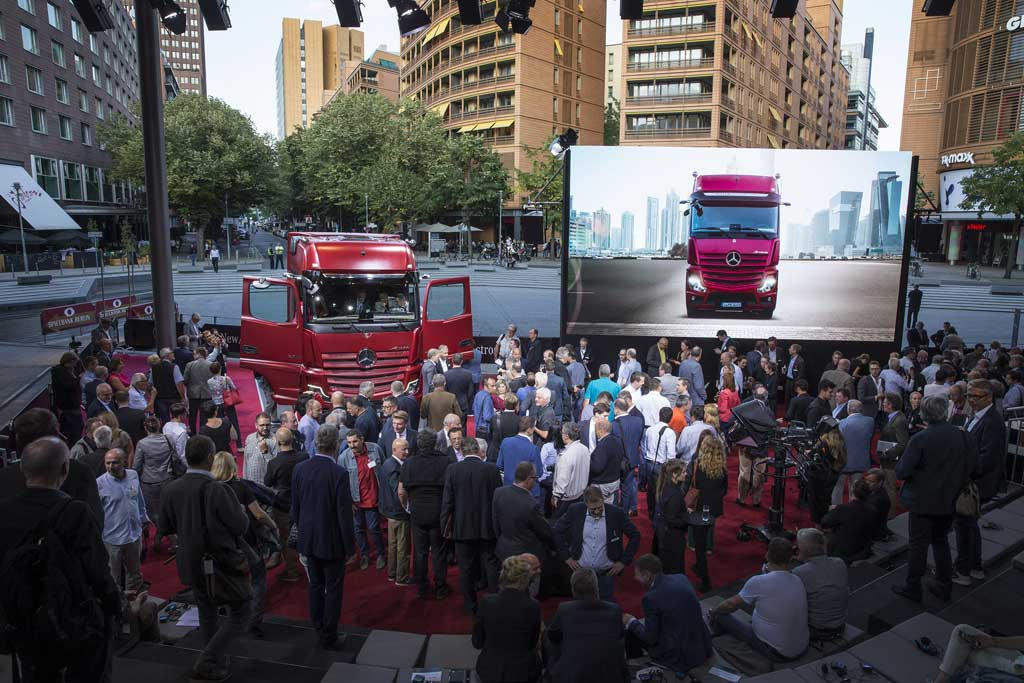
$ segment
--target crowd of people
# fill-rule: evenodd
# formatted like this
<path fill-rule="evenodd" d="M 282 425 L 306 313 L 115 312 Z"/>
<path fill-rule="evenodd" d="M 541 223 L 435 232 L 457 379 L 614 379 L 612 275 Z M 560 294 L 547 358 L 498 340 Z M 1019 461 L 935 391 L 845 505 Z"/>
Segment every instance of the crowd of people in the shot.
<path fill-rule="evenodd" d="M 69 519 L 56 533 L 73 545 L 84 587 L 101 607 L 90 635 L 95 657 L 46 658 L 30 646 L 20 656 L 26 671 L 66 665 L 89 681 L 109 675 L 109 648 L 99 644 L 147 588 L 141 568 L 146 553 L 172 553 L 182 583 L 191 588 L 206 645 L 192 671 L 198 680 L 224 680 L 229 674 L 225 649 L 239 631 L 260 637 L 268 570 L 283 564 L 280 581 L 309 581 L 309 614 L 322 648 L 341 648 L 339 625 L 346 571 L 380 571 L 397 587 L 413 587 L 419 600 L 447 600 L 449 567 L 458 567 L 458 594 L 475 623 L 472 639 L 481 652 L 477 670 L 483 681 L 535 681 L 545 669 L 557 681 L 628 679 L 626 659 L 646 654 L 654 665 L 683 674 L 709 660 L 713 636 L 729 634 L 775 662 L 799 659 L 812 642 L 840 638 L 846 622 L 849 564 L 870 555 L 872 544 L 889 536 L 887 520 L 901 508 L 910 511 L 908 575 L 898 594 L 920 602 L 924 588 L 947 600 L 954 585 L 983 580 L 978 521 L 981 505 L 1006 488 L 1003 410 L 1024 404 L 1024 355 L 996 344 L 966 348 L 953 326 L 885 359 L 835 354 L 815 381 L 797 343 L 783 350 L 774 338 L 757 341 L 744 353 L 723 329 L 708 352 L 684 339 L 674 353 L 664 337 L 641 355 L 633 348 L 620 349 L 617 363 L 597 363 L 587 341 L 544 349 L 535 329 L 521 339 L 514 324 L 493 345 L 497 373 L 476 382 L 460 355 L 442 347 L 428 350 L 421 373 L 422 398 L 410 395 L 398 380 L 378 406 L 374 383 L 364 381 L 357 394 L 302 395 L 276 417 L 261 411 L 251 426 L 238 424 L 238 386 L 229 378 L 218 338 L 201 334 L 195 317 L 176 346 L 148 357 L 149 372 L 126 376 L 103 325 L 81 355 L 66 353 L 52 373 L 54 411 L 28 410 L 15 425 L 20 466 L 1 469 L 9 514 L 0 516 L 5 552 L 20 545 L 36 520 Z M 802 491 L 813 525 L 799 531 L 794 545 L 777 537 L 768 546 L 764 571 L 705 616 L 697 597 L 713 588 L 708 559 L 731 488 L 737 506 L 761 508 L 768 448 L 737 444 L 731 433 L 738 411 L 755 411 L 770 420 L 818 426 L 814 468 Z M 628 567 L 643 591 L 643 618 L 623 613 L 614 600 Z M 547 625 L 542 624 L 538 598 L 571 595 Z M 935 581 L 924 583 L 928 547 L 935 555 Z M 635 519 L 645 513 L 652 536 L 644 540 Z M 696 589 L 687 578 L 687 550 L 692 551 Z M 754 610 L 750 623 L 732 615 L 740 607 Z M 956 529 L 956 563 L 946 540 Z"/>

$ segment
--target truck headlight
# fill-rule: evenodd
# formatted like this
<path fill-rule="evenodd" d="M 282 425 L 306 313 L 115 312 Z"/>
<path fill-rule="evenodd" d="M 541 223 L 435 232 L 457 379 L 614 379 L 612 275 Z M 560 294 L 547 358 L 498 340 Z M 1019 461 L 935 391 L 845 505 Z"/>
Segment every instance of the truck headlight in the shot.
<path fill-rule="evenodd" d="M 699 292 L 703 292 L 707 291 L 699 274 L 693 273 L 688 276 L 687 281 L 688 287 L 692 290 Z"/>
<path fill-rule="evenodd" d="M 758 288 L 758 293 L 766 293 L 771 291 L 775 289 L 777 285 L 777 277 L 770 275 L 764 277 L 762 284 Z"/>

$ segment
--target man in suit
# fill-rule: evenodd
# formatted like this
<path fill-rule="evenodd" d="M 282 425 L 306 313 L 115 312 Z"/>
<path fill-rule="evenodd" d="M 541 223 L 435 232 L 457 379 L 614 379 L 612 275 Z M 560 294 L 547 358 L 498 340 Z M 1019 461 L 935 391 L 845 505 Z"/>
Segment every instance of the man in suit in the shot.
<path fill-rule="evenodd" d="M 539 508 L 541 501 L 541 489 L 538 482 L 544 471 L 538 448 L 533 439 L 536 420 L 532 417 L 524 416 L 519 419 L 518 433 L 514 436 L 504 439 L 499 448 L 497 466 L 503 473 L 503 484 L 508 485 L 513 484 L 515 473 L 519 464 L 525 462 L 534 466 L 536 475 L 530 490 Z"/>
<path fill-rule="evenodd" d="M 1006 456 L 1004 422 L 993 405 L 992 381 L 983 379 L 975 379 L 968 384 L 967 398 L 974 415 L 966 427 L 966 431 L 975 444 L 978 458 L 977 467 L 972 470 L 970 476 L 977 486 L 980 500 L 983 505 L 1005 488 Z M 954 518 L 957 547 L 956 571 L 952 580 L 959 585 L 970 586 L 972 579 L 984 581 L 985 575 L 981 563 L 981 539 L 978 518 L 956 514 Z"/>
<path fill-rule="evenodd" d="M 413 430 L 418 430 L 419 418 L 419 405 L 415 398 L 406 392 L 400 380 L 394 380 L 391 385 L 391 394 L 395 399 L 398 409 L 406 412 L 408 416 L 407 421 L 408 426 Z M 424 385 L 425 390 L 430 385 Z"/>
<path fill-rule="evenodd" d="M 447 558 L 442 538 L 441 513 L 443 494 L 447 468 L 456 461 L 454 457 L 444 454 L 435 433 L 421 430 L 417 436 L 418 441 L 416 454 L 405 461 L 401 469 L 398 491 L 399 499 L 410 511 L 413 551 L 414 581 L 417 585 L 417 599 L 426 599 L 429 595 L 427 568 L 428 555 L 433 568 L 434 595 L 437 600 L 445 599 L 450 591 L 446 583 L 447 573 Z"/>
<path fill-rule="evenodd" d="M 491 424 L 495 414 L 495 409 L 493 397 L 496 392 L 496 378 L 488 377 L 484 380 L 482 388 L 477 393 L 473 400 L 473 408 L 472 412 L 474 416 L 475 436 L 487 441 L 490 437 Z"/>
<path fill-rule="evenodd" d="M 177 338 L 177 345 L 173 351 L 173 361 L 178 367 L 180 372 L 183 374 L 188 363 L 194 360 L 194 355 L 189 347 L 189 340 L 188 335 L 182 335 Z"/>
<path fill-rule="evenodd" d="M 567 380 L 556 372 L 556 368 L 565 368 L 564 364 L 551 359 L 545 361 L 546 387 L 550 392 L 550 398 L 555 417 L 560 422 L 571 419 L 571 400 Z"/>
<path fill-rule="evenodd" d="M 826 379 L 832 382 L 837 390 L 842 388 L 846 393 L 847 397 L 855 397 L 856 384 L 853 378 L 850 374 L 850 360 L 842 357 L 838 362 L 837 367 L 822 374 L 821 379 Z M 837 401 L 833 400 L 831 404 L 834 408 Z"/>
<path fill-rule="evenodd" d="M 390 422 L 390 426 L 382 431 L 379 445 L 383 450 L 385 458 L 390 457 L 393 442 L 399 438 L 406 440 L 409 452 L 414 454 L 417 435 L 417 431 L 413 429 L 409 426 L 410 419 L 408 414 L 403 410 L 398 410 L 391 415 Z"/>
<path fill-rule="evenodd" d="M 597 441 L 591 453 L 590 468 L 590 479 L 589 484 L 597 486 L 601 491 L 605 501 L 609 503 L 613 502 L 620 488 L 620 482 L 622 461 L 626 454 L 621 440 L 611 435 L 611 425 L 609 420 L 595 417 L 594 424 L 594 430 Z"/>
<path fill-rule="evenodd" d="M 817 396 L 808 407 L 806 423 L 810 426 L 816 425 L 821 418 L 830 415 L 831 411 L 830 401 L 832 397 L 835 386 L 829 379 L 821 379 L 818 384 L 818 392 Z"/>
<path fill-rule="evenodd" d="M 761 361 L 764 356 L 763 351 L 766 343 L 763 340 L 756 341 L 753 349 L 746 353 L 748 372 L 759 382 L 763 383 L 763 378 L 761 368 Z"/>
<path fill-rule="evenodd" d="M 500 562 L 511 556 L 529 552 L 542 560 L 557 552 L 557 544 L 550 526 L 544 519 L 531 492 L 539 475 L 531 462 L 520 462 L 513 470 L 513 486 L 504 486 L 494 492 L 492 503 L 492 516 L 493 528 L 497 538 L 495 553 Z"/>
<path fill-rule="evenodd" d="M 204 554 L 213 552 L 223 561 L 233 563 L 244 562 L 252 552 L 243 539 L 248 527 L 248 520 L 245 510 L 229 487 L 213 480 L 210 472 L 215 452 L 214 441 L 203 435 L 190 438 L 186 446 L 187 473 L 167 484 L 161 495 L 158 538 L 177 534 L 176 564 L 181 582 L 191 587 L 199 614 L 200 628 L 205 646 L 193 667 L 193 677 L 205 680 L 224 680 L 228 675 L 224 655 L 234 637 L 240 632 L 251 611 L 251 601 L 249 596 L 227 604 L 228 618 L 219 621 L 218 606 L 207 592 L 204 568 Z"/>
<path fill-rule="evenodd" d="M 713 350 L 717 356 L 724 352 L 729 350 L 729 347 L 734 343 L 725 330 L 720 330 L 716 333 L 716 337 L 719 343 Z"/>
<path fill-rule="evenodd" d="M 198 313 L 193 313 L 185 326 L 185 333 L 189 338 L 189 345 L 194 349 L 199 348 L 202 335 L 201 318 Z"/>
<path fill-rule="evenodd" d="M 863 414 L 877 421 L 880 413 L 881 401 L 885 394 L 884 381 L 880 378 L 881 370 L 880 362 L 871 361 L 869 365 L 869 375 L 861 378 L 857 385 L 857 398 L 863 403 Z"/>
<path fill-rule="evenodd" d="M 808 384 L 806 379 L 799 379 L 794 384 L 795 395 L 789 398 L 785 418 L 789 422 L 799 421 L 806 424 L 807 420 L 808 411 L 813 398 L 808 392 Z"/>
<path fill-rule="evenodd" d="M 195 360 L 187 364 L 183 374 L 186 387 L 189 411 L 188 426 L 191 433 L 195 434 L 198 430 L 197 421 L 202 404 L 212 399 L 209 388 L 208 381 L 213 375 L 210 369 L 211 361 L 207 356 L 205 347 L 199 346 L 194 351 Z M 220 353 L 216 349 L 215 354 Z"/>
<path fill-rule="evenodd" d="M 844 489 L 848 479 L 851 495 L 853 486 L 871 466 L 871 448 L 875 427 L 874 420 L 862 414 L 862 404 L 855 399 L 847 403 L 848 416 L 839 423 L 839 429 L 842 435 L 846 451 L 846 462 L 832 492 L 830 505 L 835 506 L 842 504 L 844 499 Z"/>
<path fill-rule="evenodd" d="M 802 379 L 806 379 L 805 370 L 805 363 L 801 353 L 802 347 L 798 344 L 792 344 L 789 349 L 789 358 L 786 364 L 784 375 L 786 381 L 785 386 L 785 397 L 787 402 L 792 398 L 795 392 L 796 382 Z"/>
<path fill-rule="evenodd" d="M 969 473 L 975 470 L 978 461 L 975 440 L 947 422 L 948 400 L 942 396 L 931 396 L 922 400 L 921 415 L 927 427 L 911 437 L 903 455 L 896 464 L 895 475 L 903 481 L 899 502 L 909 511 L 909 549 L 906 584 L 891 587 L 895 593 L 917 602 L 922 601 L 922 580 L 925 574 L 929 547 L 933 549 L 936 583 L 928 585 L 928 589 L 942 599 L 948 599 L 951 593 L 953 569 L 948 537 L 953 521 L 956 499 L 967 481 Z"/>
<path fill-rule="evenodd" d="M 662 364 L 668 361 L 667 355 L 668 339 L 662 336 L 658 342 L 650 347 L 647 352 L 646 359 L 647 374 L 653 377 L 658 375 L 658 371 Z"/>
<path fill-rule="evenodd" d="M 498 562 L 494 554 L 495 536 L 491 509 L 494 492 L 502 486 L 501 476 L 496 465 L 484 461 L 476 439 L 468 439 L 463 445 L 463 460 L 450 466 L 446 472 L 441 511 L 441 525 L 447 536 L 453 540 L 459 569 L 459 580 L 466 612 L 475 613 L 477 606 L 477 585 L 485 579 L 488 592 L 495 592 L 497 588 Z"/>
<path fill-rule="evenodd" d="M 115 413 L 116 407 L 113 401 L 113 390 L 109 384 L 102 382 L 96 388 L 96 398 L 88 405 L 86 413 L 87 418 L 95 417 L 104 412 Z"/>
<path fill-rule="evenodd" d="M 645 465 L 641 447 L 645 433 L 643 417 L 630 414 L 628 404 L 625 398 L 615 399 L 613 406 L 614 420 L 612 424 L 612 436 L 621 440 L 627 457 L 631 465 L 640 472 L 639 487 L 632 469 L 620 483 L 622 508 L 631 516 L 637 516 L 638 488 L 649 490 L 648 485 L 649 470 Z"/>
<path fill-rule="evenodd" d="M 868 502 L 871 492 L 871 486 L 864 480 L 858 480 L 851 488 L 850 501 L 846 504 L 841 503 L 824 515 L 820 523 L 822 528 L 829 531 L 828 544 L 828 554 L 833 557 L 838 557 L 848 564 L 869 557 L 871 553 L 871 546 L 879 526 L 878 510 Z"/>
<path fill-rule="evenodd" d="M 522 364 L 523 369 L 526 373 L 539 371 L 543 358 L 543 352 L 539 338 L 539 334 L 536 328 L 531 328 L 528 333 Z"/>
<path fill-rule="evenodd" d="M 84 398 L 83 405 L 88 408 L 96 398 L 97 388 L 102 384 L 106 384 L 109 374 L 109 370 L 105 367 L 101 365 L 97 365 L 94 372 L 94 378 L 84 385 Z"/>
<path fill-rule="evenodd" d="M 549 672 L 554 683 L 575 683 L 579 681 L 602 681 L 624 683 L 630 680 L 625 658 L 624 631 L 621 607 L 611 602 L 605 602 L 599 597 L 598 576 L 592 569 L 580 568 L 573 572 L 570 581 L 573 600 L 560 605 L 546 630 L 544 647 Z"/>
<path fill-rule="evenodd" d="M 573 504 L 555 523 L 554 530 L 561 558 L 574 571 L 582 567 L 594 570 L 597 574 L 601 600 L 614 601 L 614 581 L 632 561 L 639 546 L 640 538 L 639 532 L 622 508 L 605 503 L 601 490 L 595 486 L 589 486 L 584 492 L 583 501 Z M 623 536 L 628 540 L 623 548 Z"/>
<path fill-rule="evenodd" d="M 402 467 L 409 453 L 410 444 L 402 438 L 396 438 L 391 445 L 391 452 L 379 469 L 378 474 L 380 482 L 379 511 L 387 520 L 387 572 L 389 581 L 394 581 L 396 586 L 404 587 L 410 585 L 409 566 L 410 540 L 410 516 L 398 496 L 399 481 Z"/>
<path fill-rule="evenodd" d="M 335 426 L 326 424 L 319 427 L 314 437 L 315 455 L 293 467 L 290 521 L 298 527 L 297 550 L 306 557 L 309 580 L 310 615 L 322 647 L 335 650 L 340 644 L 337 629 L 342 603 L 346 559 L 356 553 L 352 498 L 348 472 L 336 462 L 339 446 L 339 433 Z"/>
<path fill-rule="evenodd" d="M 133 444 L 137 445 L 140 440 L 146 436 L 146 433 L 143 425 L 146 415 L 144 411 L 130 407 L 128 390 L 117 391 L 114 396 L 114 400 L 117 406 L 116 413 L 119 427 L 131 436 Z"/>
<path fill-rule="evenodd" d="M 432 380 L 433 390 L 422 398 L 420 406 L 421 421 L 425 423 L 428 431 L 436 432 L 443 428 L 445 415 L 455 414 L 460 417 L 464 415 L 454 394 L 446 390 L 446 381 L 444 375 L 435 375 Z M 420 431 L 424 431 L 421 427 Z"/>
<path fill-rule="evenodd" d="M 457 354 L 451 358 L 452 367 L 444 374 L 446 389 L 455 396 L 461 411 L 460 415 L 470 415 L 474 394 L 474 385 L 472 373 L 463 367 L 463 362 L 461 354 Z"/>
<path fill-rule="evenodd" d="M 879 440 L 897 444 L 888 450 L 879 449 L 877 453 L 878 459 L 884 474 L 884 488 L 889 497 L 890 508 L 895 510 L 898 500 L 897 482 L 894 469 L 897 462 L 905 450 L 909 440 L 909 428 L 908 419 L 903 410 L 903 398 L 899 393 L 887 392 L 883 401 L 883 410 L 886 416 L 886 420 L 881 429 Z"/>
<path fill-rule="evenodd" d="M 643 622 L 629 614 L 622 615 L 627 633 L 627 657 L 633 657 L 642 648 L 655 664 L 671 669 L 681 680 L 692 669 L 703 665 L 713 654 L 711 635 L 703 617 L 700 604 L 692 586 L 684 574 L 664 575 L 661 561 L 653 553 L 637 557 L 634 576 L 645 592 L 642 600 L 645 616 Z"/>
<path fill-rule="evenodd" d="M 439 452 L 447 452 L 452 445 L 451 432 L 456 429 L 462 432 L 461 418 L 456 413 L 451 413 L 446 415 L 443 421 L 443 428 L 436 432 L 437 445 L 436 450 Z"/>
<path fill-rule="evenodd" d="M 701 362 L 702 350 L 698 345 L 691 349 L 690 357 L 681 363 L 678 370 L 678 377 L 687 381 L 692 404 L 696 406 L 703 406 L 707 399 L 705 383 Z"/>
<path fill-rule="evenodd" d="M 437 360 L 439 353 L 438 349 L 429 349 L 426 358 L 423 362 L 420 375 L 421 387 L 424 392 L 429 392 L 433 384 L 433 379 L 438 371 L 438 367 Z"/>
<path fill-rule="evenodd" d="M 487 460 L 492 463 L 497 461 L 501 443 L 507 438 L 516 435 L 519 429 L 518 400 L 514 394 L 506 396 L 504 409 L 493 416 L 489 432 L 490 436 L 487 451 Z"/>
<path fill-rule="evenodd" d="M 837 420 L 841 420 L 848 416 L 848 403 L 852 394 L 848 393 L 848 390 L 838 386 L 833 393 L 833 406 L 831 410 L 832 417 Z"/>

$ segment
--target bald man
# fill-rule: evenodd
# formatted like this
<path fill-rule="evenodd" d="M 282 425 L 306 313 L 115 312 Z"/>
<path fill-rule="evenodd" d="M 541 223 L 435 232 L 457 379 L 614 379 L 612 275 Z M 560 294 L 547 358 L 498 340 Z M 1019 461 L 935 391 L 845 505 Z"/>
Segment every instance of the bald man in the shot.
<path fill-rule="evenodd" d="M 294 582 L 299 580 L 300 576 L 298 569 L 298 554 L 296 550 L 288 547 L 287 539 L 290 527 L 291 487 L 293 471 L 296 465 L 309 457 L 304 451 L 296 449 L 294 434 L 288 427 L 282 426 L 273 434 L 277 445 L 277 454 L 268 462 L 263 484 L 275 491 L 276 497 L 272 512 L 272 516 L 279 532 L 285 568 L 280 577 L 282 581 Z"/>

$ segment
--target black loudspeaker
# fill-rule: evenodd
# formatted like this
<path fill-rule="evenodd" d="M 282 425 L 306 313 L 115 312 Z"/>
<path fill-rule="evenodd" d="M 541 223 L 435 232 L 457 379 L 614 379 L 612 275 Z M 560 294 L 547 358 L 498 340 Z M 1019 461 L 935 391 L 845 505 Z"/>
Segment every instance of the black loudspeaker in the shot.
<path fill-rule="evenodd" d="M 478 25 L 482 23 L 483 17 L 481 0 L 458 0 L 460 20 L 463 25 Z"/>
<path fill-rule="evenodd" d="M 72 4 L 80 16 L 87 30 L 92 33 L 106 31 L 114 28 L 115 24 L 113 19 L 103 0 L 72 0 Z"/>
<path fill-rule="evenodd" d="M 796 15 L 799 2 L 799 0 L 772 0 L 770 11 L 773 18 L 791 19 Z"/>
<path fill-rule="evenodd" d="M 339 21 L 340 26 L 356 28 L 360 27 L 362 22 L 362 17 L 359 0 L 334 0 Z"/>
<path fill-rule="evenodd" d="M 954 0 L 925 0 L 923 8 L 923 12 L 928 16 L 949 16 L 951 12 L 954 2 Z"/>
<path fill-rule="evenodd" d="M 231 28 L 231 21 L 228 13 L 228 9 L 226 0 L 199 0 L 200 9 L 206 23 L 207 29 L 212 31 L 225 30 Z"/>
<path fill-rule="evenodd" d="M 620 0 L 620 18 L 623 20 L 638 20 L 642 18 L 643 12 L 643 0 Z"/>

